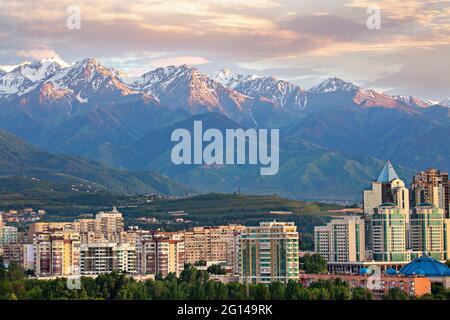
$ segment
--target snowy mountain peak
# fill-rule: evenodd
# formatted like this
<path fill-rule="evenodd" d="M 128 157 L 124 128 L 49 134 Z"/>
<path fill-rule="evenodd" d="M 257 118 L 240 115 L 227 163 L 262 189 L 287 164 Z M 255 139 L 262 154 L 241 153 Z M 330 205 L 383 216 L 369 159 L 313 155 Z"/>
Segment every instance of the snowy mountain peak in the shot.
<path fill-rule="evenodd" d="M 141 90 L 159 99 L 161 95 L 167 91 L 169 87 L 189 85 L 192 90 L 203 86 L 211 80 L 204 74 L 199 72 L 198 70 L 187 65 L 173 66 L 161 67 L 144 74 L 132 83 L 131 87 L 137 90 Z"/>
<path fill-rule="evenodd" d="M 334 77 L 328 79 L 321 83 L 311 88 L 309 91 L 311 93 L 321 94 L 322 93 L 345 92 L 349 92 L 354 91 L 360 89 L 360 88 L 349 82 L 347 82 L 339 78 Z"/>
<path fill-rule="evenodd" d="M 262 97 L 271 101 L 280 107 L 292 110 L 302 110 L 306 107 L 307 99 L 305 91 L 303 89 L 296 85 L 287 81 L 280 80 L 273 76 L 265 77 L 254 75 L 237 74 L 232 72 L 227 69 L 218 72 L 214 78 L 216 81 L 241 93 L 251 97 L 258 98 Z"/>
<path fill-rule="evenodd" d="M 234 73 L 229 69 L 228 68 L 224 68 L 216 74 L 213 78 L 216 81 L 220 83 L 225 86 L 235 89 L 240 85 L 245 82 L 256 80 L 260 78 L 256 75 L 250 75 Z"/>
<path fill-rule="evenodd" d="M 102 65 L 96 60 L 91 58 L 87 58 L 78 62 L 70 67 L 66 68 L 48 80 L 50 82 L 55 83 L 55 89 L 59 89 L 68 90 L 74 94 L 79 101 L 85 101 L 91 94 L 103 92 L 106 94 L 118 94 L 124 96 L 135 92 L 126 86 L 118 75 L 117 70 L 108 68 Z"/>
<path fill-rule="evenodd" d="M 33 89 L 41 82 L 48 79 L 64 69 L 67 64 L 60 59 L 52 58 L 48 58 L 29 62 L 25 62 L 17 66 L 11 71 L 0 76 L 0 94 L 7 95 L 16 94 L 21 95 Z"/>
<path fill-rule="evenodd" d="M 411 96 L 399 95 L 395 96 L 393 96 L 394 99 L 408 106 L 414 106 L 424 108 L 428 107 L 435 104 L 429 101 L 424 101 L 415 97 Z"/>

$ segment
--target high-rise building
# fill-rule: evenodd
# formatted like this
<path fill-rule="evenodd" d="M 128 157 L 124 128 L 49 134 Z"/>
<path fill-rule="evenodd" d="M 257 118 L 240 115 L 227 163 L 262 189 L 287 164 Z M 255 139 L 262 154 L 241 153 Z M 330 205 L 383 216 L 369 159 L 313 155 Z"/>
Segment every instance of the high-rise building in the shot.
<path fill-rule="evenodd" d="M 425 171 L 419 172 L 413 177 L 413 181 L 411 185 L 412 196 L 411 202 L 413 206 L 417 206 L 423 203 L 429 203 L 445 211 L 446 217 L 449 217 L 449 212 L 450 190 L 448 177 L 448 173 L 432 168 L 430 168 Z"/>
<path fill-rule="evenodd" d="M 159 234 L 155 234 L 143 236 L 138 243 L 138 258 L 139 274 L 149 274 L 160 275 L 165 278 L 169 273 L 173 273 L 178 277 L 184 269 L 185 257 L 185 251 L 184 242 L 181 238 L 171 235 Z"/>
<path fill-rule="evenodd" d="M 405 186 L 404 182 L 400 179 L 390 161 L 387 161 L 378 178 L 377 181 L 373 182 L 370 190 L 363 190 L 364 213 L 369 216 L 374 213 L 374 209 L 384 203 L 395 203 L 401 211 L 408 217 L 405 218 L 409 219 L 409 190 Z"/>
<path fill-rule="evenodd" d="M 137 264 L 136 249 L 134 245 L 124 243 L 102 242 L 97 243 L 84 243 L 81 245 L 80 256 L 80 264 L 81 274 L 86 275 L 96 275 L 106 273 L 110 273 L 114 271 L 129 273 L 136 273 L 137 269 Z"/>
<path fill-rule="evenodd" d="M 116 245 L 115 243 L 88 243 L 90 244 L 82 243 L 80 250 L 80 268 L 81 274 L 86 275 L 94 275 L 106 273 L 110 273 L 114 271 L 115 261 L 116 259 L 114 249 Z"/>
<path fill-rule="evenodd" d="M 371 237 L 372 253 L 374 261 L 407 261 L 410 259 L 407 250 L 407 216 L 395 203 L 385 203 L 374 209 L 374 212 L 370 219 L 371 223 Z"/>
<path fill-rule="evenodd" d="M 33 241 L 34 263 L 34 268 L 36 276 L 58 276 L 75 275 L 80 273 L 80 247 L 79 234 L 75 233 L 71 233 L 56 231 L 58 232 L 44 232 L 35 234 Z"/>
<path fill-rule="evenodd" d="M 116 258 L 115 269 L 116 270 L 131 274 L 137 273 L 137 257 L 136 248 L 134 244 L 126 243 L 118 243 L 115 249 L 115 254 Z"/>
<path fill-rule="evenodd" d="M 314 228 L 314 241 L 315 251 L 319 253 L 323 258 L 329 262 L 360 262 L 365 260 L 365 226 L 364 219 L 357 217 L 344 217 L 346 218 L 333 220 L 325 226 L 319 226 Z"/>
<path fill-rule="evenodd" d="M 2 226 L 0 230 L 0 245 L 2 245 L 12 243 L 16 243 L 18 240 L 18 231 L 17 227 L 7 226 Z"/>
<path fill-rule="evenodd" d="M 296 227 L 294 223 L 280 222 L 262 222 L 258 227 L 247 227 L 242 233 L 239 239 L 240 257 L 240 280 L 244 283 L 257 283 L 286 282 L 290 280 L 298 280 L 299 272 L 299 235 Z"/>
<path fill-rule="evenodd" d="M 20 265 L 23 265 L 23 258 L 24 260 L 23 252 L 23 248 L 22 244 L 18 243 L 10 243 L 8 244 L 2 245 L 1 248 L 3 250 L 2 255 L 3 261 L 5 265 L 9 265 L 13 263 Z"/>
<path fill-rule="evenodd" d="M 28 242 L 32 242 L 35 234 L 39 233 L 52 232 L 57 231 L 71 233 L 80 233 L 80 226 L 78 222 L 37 222 L 29 225 L 28 231 Z"/>
<path fill-rule="evenodd" d="M 97 213 L 95 219 L 81 219 L 77 221 L 79 224 L 80 232 L 82 236 L 82 243 L 109 242 L 121 242 L 121 236 L 124 231 L 124 219 L 121 213 L 114 207 L 112 211 L 106 212 L 101 212 Z"/>
<path fill-rule="evenodd" d="M 230 267 L 231 266 L 235 265 L 237 253 L 235 244 L 237 236 L 246 228 L 241 225 L 226 225 L 228 226 L 206 227 L 196 227 L 188 231 L 184 232 L 183 237 L 185 245 L 185 255 L 186 263 L 193 264 L 201 260 L 206 261 L 226 261 Z"/>
<path fill-rule="evenodd" d="M 415 259 L 425 255 L 441 261 L 448 259 L 448 250 L 446 238 L 447 227 L 450 219 L 445 219 L 445 214 L 444 210 L 429 203 L 423 203 L 414 208 L 411 216 L 410 231 L 410 241 L 412 253 L 411 255 L 411 259 Z"/>
<path fill-rule="evenodd" d="M 385 203 L 393 203 L 406 218 L 407 229 L 408 229 L 409 217 L 409 189 L 405 187 L 404 183 L 398 176 L 390 161 L 387 161 L 376 181 L 372 182 L 371 189 L 363 191 L 363 207 L 365 218 L 366 248 L 366 255 L 369 259 L 373 258 L 372 246 L 373 247 L 372 241 L 373 237 L 369 236 L 374 232 L 371 229 L 372 225 L 371 220 L 373 214 L 376 208 Z"/>
<path fill-rule="evenodd" d="M 450 260 L 450 219 L 448 218 L 444 220 L 444 247 L 446 251 L 445 253 L 447 255 L 444 257 L 446 261 L 449 260 Z"/>

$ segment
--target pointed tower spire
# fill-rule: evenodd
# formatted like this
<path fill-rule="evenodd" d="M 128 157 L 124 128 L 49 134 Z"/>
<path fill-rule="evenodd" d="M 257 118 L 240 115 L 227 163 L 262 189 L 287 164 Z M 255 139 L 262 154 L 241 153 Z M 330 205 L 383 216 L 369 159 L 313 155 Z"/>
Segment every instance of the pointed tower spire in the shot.
<path fill-rule="evenodd" d="M 389 160 L 388 160 L 385 165 L 379 176 L 377 180 L 377 182 L 384 183 L 388 183 L 395 179 L 399 179 L 399 178 L 393 166 Z"/>

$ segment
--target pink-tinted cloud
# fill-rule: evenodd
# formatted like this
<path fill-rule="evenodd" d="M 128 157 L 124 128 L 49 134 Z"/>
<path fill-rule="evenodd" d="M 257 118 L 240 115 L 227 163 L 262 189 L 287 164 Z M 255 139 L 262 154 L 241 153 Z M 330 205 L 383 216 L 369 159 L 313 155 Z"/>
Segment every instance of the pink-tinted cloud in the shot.
<path fill-rule="evenodd" d="M 443 81 L 445 86 L 450 87 L 450 83 L 445 79 L 431 73 L 434 68 L 450 71 L 450 62 L 441 59 L 439 67 L 435 61 L 427 61 L 430 51 L 439 56 L 439 51 L 450 45 L 450 0 L 381 0 L 377 1 L 355 0 L 184 0 L 129 0 L 125 2 L 117 0 L 40 0 L 3 0 L 0 12 L 0 64 L 16 63 L 28 53 L 30 57 L 59 54 L 66 59 L 75 60 L 90 56 L 114 63 L 119 61 L 120 67 L 131 69 L 136 73 L 157 64 L 188 63 L 210 68 L 227 64 L 250 68 L 255 71 L 274 70 L 301 70 L 305 73 L 290 78 L 307 79 L 318 74 L 343 76 L 350 80 L 365 79 L 383 87 L 382 79 L 395 79 L 395 72 L 415 67 L 413 63 L 432 64 L 432 68 L 420 70 L 429 77 L 435 77 L 436 82 Z M 370 30 L 366 27 L 367 7 L 376 3 L 381 9 L 382 26 L 381 30 Z M 68 5 L 78 5 L 81 13 L 81 30 L 69 30 L 66 25 Z M 439 97 L 445 94 L 442 89 L 429 89 L 430 98 Z M 406 86 L 401 81 L 396 85 L 388 85 L 401 91 Z M 403 59 L 404 54 L 411 51 L 415 59 Z M 421 83 L 417 80 L 416 88 Z"/>

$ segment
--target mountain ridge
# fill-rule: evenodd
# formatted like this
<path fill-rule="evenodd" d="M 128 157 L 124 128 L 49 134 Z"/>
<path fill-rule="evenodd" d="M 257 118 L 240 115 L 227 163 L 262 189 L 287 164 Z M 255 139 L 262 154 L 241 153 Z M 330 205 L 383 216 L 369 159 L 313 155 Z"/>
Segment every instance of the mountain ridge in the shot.
<path fill-rule="evenodd" d="M 280 192 L 292 197 L 320 197 L 323 191 L 334 197 L 356 197 L 364 183 L 370 180 L 385 159 L 390 159 L 409 173 L 427 166 L 438 166 L 443 170 L 450 170 L 450 146 L 441 138 L 450 136 L 450 108 L 410 96 L 394 96 L 361 87 L 338 78 L 330 78 L 307 90 L 289 82 L 272 77 L 233 74 L 229 69 L 213 77 L 186 65 L 160 68 L 147 72 L 131 84 L 125 82 L 119 70 L 105 67 L 93 59 L 85 59 L 60 68 L 42 64 L 27 64 L 11 74 L 19 76 L 15 83 L 23 89 L 19 94 L 0 94 L 0 127 L 9 131 L 37 147 L 53 153 L 63 153 L 102 161 L 121 170 L 154 170 L 203 191 L 233 190 L 238 186 L 253 192 Z M 173 167 L 168 154 L 170 142 L 169 132 L 177 126 L 190 124 L 196 119 L 204 119 L 215 125 L 231 124 L 243 128 L 275 128 L 280 130 L 282 142 L 280 178 L 264 179 L 257 176 L 251 167 Z M 0 77 L 0 83 L 10 83 L 3 80 L 12 78 L 10 73 Z M 20 73 L 31 65 L 39 68 Z M 340 167 L 344 168 L 338 177 L 333 176 Z M 330 185 L 326 190 L 320 187 L 329 181 Z M 37 81 L 32 86 L 27 75 Z"/>
<path fill-rule="evenodd" d="M 6 131 L 0 129 L 0 147 L 2 151 L 0 154 L 0 175 L 8 177 L 15 176 L 29 176 L 44 179 L 50 181 L 77 184 L 88 184 L 98 188 L 114 192 L 125 193 L 149 193 L 172 194 L 183 194 L 189 191 L 189 189 L 179 184 L 173 182 L 166 177 L 149 172 L 141 172 L 135 173 L 111 168 L 93 160 L 84 158 L 64 155 L 54 155 L 29 145 Z"/>

